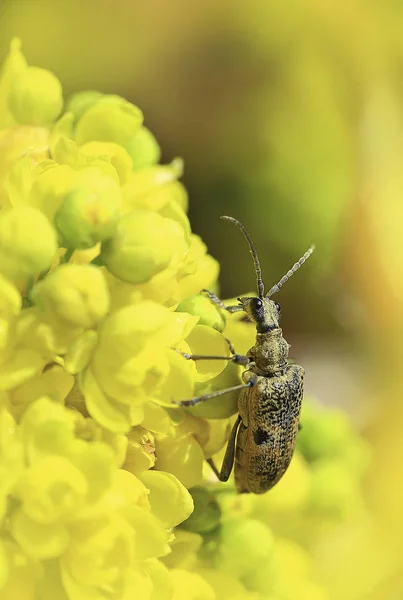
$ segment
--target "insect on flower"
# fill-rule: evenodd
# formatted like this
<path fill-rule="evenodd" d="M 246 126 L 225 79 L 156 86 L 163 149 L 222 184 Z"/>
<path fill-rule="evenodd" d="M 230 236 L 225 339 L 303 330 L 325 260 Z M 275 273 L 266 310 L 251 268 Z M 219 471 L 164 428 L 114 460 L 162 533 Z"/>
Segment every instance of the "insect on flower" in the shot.
<path fill-rule="evenodd" d="M 239 297 L 239 305 L 227 306 L 213 293 L 205 290 L 212 302 L 231 313 L 243 310 L 256 327 L 256 343 L 245 356 L 234 353 L 229 357 L 182 354 L 187 360 L 224 359 L 246 367 L 242 377 L 245 383 L 179 402 L 182 407 L 191 406 L 218 396 L 239 390 L 238 407 L 239 413 L 229 437 L 221 471 L 217 469 L 211 458 L 207 460 L 220 481 L 227 481 L 235 464 L 235 483 L 239 492 L 264 493 L 273 487 L 281 478 L 290 464 L 294 451 L 298 432 L 303 392 L 304 368 L 288 362 L 289 345 L 284 338 L 280 326 L 280 305 L 271 298 L 308 258 L 314 250 L 313 245 L 265 295 L 258 255 L 250 235 L 242 224 L 233 217 L 223 215 L 222 219 L 232 222 L 242 231 L 247 241 L 253 258 L 257 282 L 257 297 Z"/>

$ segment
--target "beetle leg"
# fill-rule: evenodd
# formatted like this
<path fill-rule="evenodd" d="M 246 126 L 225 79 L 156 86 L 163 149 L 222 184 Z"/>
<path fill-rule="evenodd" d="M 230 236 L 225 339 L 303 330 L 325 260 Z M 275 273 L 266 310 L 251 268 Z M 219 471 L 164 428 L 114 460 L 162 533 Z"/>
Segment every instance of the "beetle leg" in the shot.
<path fill-rule="evenodd" d="M 216 397 L 232 392 L 234 392 L 251 387 L 255 384 L 255 380 L 251 380 L 246 383 L 233 386 L 225 389 L 212 392 L 186 400 L 178 401 L 173 401 L 173 403 L 183 407 L 193 406 L 199 403 L 199 402 L 203 402 L 215 397 Z"/>
<path fill-rule="evenodd" d="M 232 356 L 203 355 L 185 353 L 177 350 L 186 360 L 226 360 L 234 363 L 240 365 L 246 366 L 249 364 L 250 360 L 248 356 L 244 355 L 233 354 Z"/>
<path fill-rule="evenodd" d="M 219 472 L 214 463 L 212 459 L 207 459 L 208 464 L 210 465 L 217 477 L 220 481 L 225 482 L 228 480 L 232 470 L 234 462 L 236 442 L 236 439 L 238 428 L 241 422 L 241 418 L 239 414 L 234 424 L 229 437 L 225 454 L 220 472 Z"/>
<path fill-rule="evenodd" d="M 236 355 L 237 354 L 231 342 L 228 338 L 225 338 L 229 348 L 230 352 L 232 355 Z"/>
<path fill-rule="evenodd" d="M 243 311 L 243 307 L 239 305 L 230 306 L 226 306 L 214 293 L 208 290 L 204 289 L 201 291 L 206 294 L 211 301 L 222 309 L 227 311 L 231 313 Z"/>

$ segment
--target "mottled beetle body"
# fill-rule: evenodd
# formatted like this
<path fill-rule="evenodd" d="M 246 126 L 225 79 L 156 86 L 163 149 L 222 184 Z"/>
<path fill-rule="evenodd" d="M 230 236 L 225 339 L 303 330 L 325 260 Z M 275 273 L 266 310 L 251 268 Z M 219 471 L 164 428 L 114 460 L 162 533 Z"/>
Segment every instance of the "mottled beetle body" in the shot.
<path fill-rule="evenodd" d="M 241 229 L 247 240 L 253 257 L 257 279 L 258 297 L 238 297 L 239 305 L 227 307 L 213 293 L 207 292 L 212 301 L 230 312 L 244 311 L 257 328 L 256 343 L 245 356 L 235 354 L 231 357 L 212 357 L 184 354 L 185 358 L 195 360 L 211 358 L 229 360 L 247 367 L 242 376 L 244 384 L 181 402 L 181 406 L 189 406 L 235 390 L 240 390 L 238 405 L 239 414 L 230 434 L 222 467 L 219 473 L 212 460 L 207 460 L 219 479 L 226 482 L 235 464 L 235 483 L 239 492 L 264 493 L 273 487 L 281 478 L 290 464 L 294 451 L 298 432 L 303 392 L 304 369 L 300 366 L 288 363 L 289 345 L 283 337 L 279 324 L 280 318 L 280 305 L 270 299 L 311 254 L 314 248 L 310 248 L 276 285 L 265 295 L 260 266 L 257 254 L 250 236 L 242 224 L 231 217 L 221 217 L 234 223 Z"/>
<path fill-rule="evenodd" d="M 274 486 L 282 477 L 289 465 L 295 448 L 302 400 L 304 369 L 297 365 L 289 365 L 284 374 L 271 379 L 259 376 L 257 383 L 251 388 L 241 391 L 238 404 L 241 421 L 238 431 L 235 458 L 235 480 L 237 488 L 240 492 L 264 493 Z"/>

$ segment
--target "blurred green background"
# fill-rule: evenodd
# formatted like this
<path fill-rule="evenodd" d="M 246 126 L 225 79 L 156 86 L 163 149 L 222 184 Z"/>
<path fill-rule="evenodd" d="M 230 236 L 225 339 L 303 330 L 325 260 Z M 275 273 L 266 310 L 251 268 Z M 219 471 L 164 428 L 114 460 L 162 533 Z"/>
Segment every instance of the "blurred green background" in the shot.
<path fill-rule="evenodd" d="M 143 109 L 146 124 L 160 141 L 165 163 L 178 155 L 184 157 L 186 169 L 184 179 L 190 195 L 190 216 L 194 232 L 200 234 L 221 264 L 221 287 L 224 298 L 254 289 L 255 281 L 250 255 L 240 233 L 218 217 L 227 213 L 241 220 L 253 236 L 260 255 L 266 287 L 273 285 L 313 242 L 318 249 L 303 269 L 284 287 L 278 298 L 283 308 L 285 333 L 294 355 L 307 369 L 307 389 L 325 403 L 337 403 L 347 408 L 374 446 L 373 468 L 367 482 L 367 497 L 396 556 L 402 551 L 403 445 L 402 359 L 403 265 L 403 3 L 387 0 L 339 2 L 319 0 L 187 2 L 183 0 L 2 0 L 0 7 L 0 60 L 6 55 L 11 37 L 20 36 L 28 63 L 50 69 L 61 79 L 67 97 L 78 90 L 93 89 L 122 95 Z M 385 585 L 366 598 L 392 598 L 386 590 L 403 590 L 400 567 L 396 566 Z"/>

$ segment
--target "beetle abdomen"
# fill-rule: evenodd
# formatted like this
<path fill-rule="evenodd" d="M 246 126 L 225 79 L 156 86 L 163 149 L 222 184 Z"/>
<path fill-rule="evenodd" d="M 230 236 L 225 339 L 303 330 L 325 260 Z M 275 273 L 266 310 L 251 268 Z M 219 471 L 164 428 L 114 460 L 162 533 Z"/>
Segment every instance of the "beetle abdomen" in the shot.
<path fill-rule="evenodd" d="M 297 365 L 288 366 L 284 375 L 273 377 L 260 377 L 256 385 L 240 394 L 239 403 L 239 409 L 242 420 L 238 432 L 235 460 L 235 478 L 237 489 L 241 492 L 264 493 L 276 484 L 289 466 L 295 447 L 301 406 L 304 369 Z"/>

